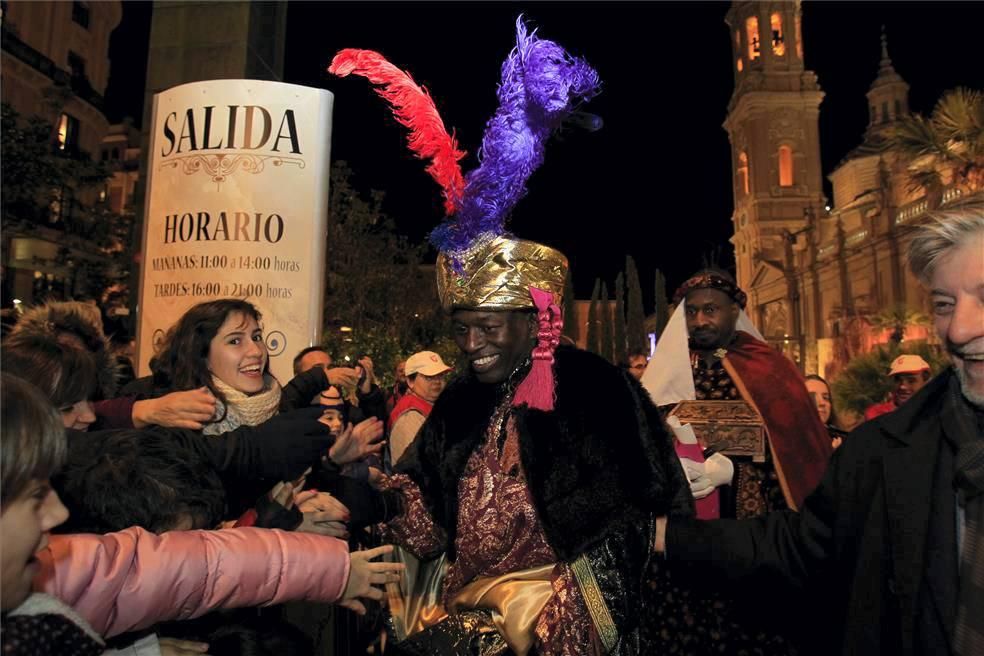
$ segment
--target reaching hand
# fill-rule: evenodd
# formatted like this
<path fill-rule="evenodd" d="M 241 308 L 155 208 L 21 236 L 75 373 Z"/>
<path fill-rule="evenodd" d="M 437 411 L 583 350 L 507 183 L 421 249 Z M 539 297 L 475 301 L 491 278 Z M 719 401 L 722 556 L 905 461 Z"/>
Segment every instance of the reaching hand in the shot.
<path fill-rule="evenodd" d="M 375 381 L 374 377 L 373 362 L 367 355 L 362 358 L 357 362 L 363 369 L 365 373 L 365 377 L 360 387 L 361 394 L 368 394 L 371 390 L 372 386 Z"/>
<path fill-rule="evenodd" d="M 350 425 L 343 430 L 329 451 L 329 458 L 340 466 L 360 460 L 371 454 L 380 453 L 384 445 L 382 440 L 383 430 L 383 424 L 378 418 L 372 417 L 354 426 Z"/>
<path fill-rule="evenodd" d="M 326 374 L 329 384 L 346 388 L 350 390 L 355 388 L 358 384 L 359 378 L 359 374 L 354 368 L 344 367 L 337 367 L 326 370 Z"/>
<path fill-rule="evenodd" d="M 207 653 L 209 645 L 206 643 L 194 641 L 181 640 L 173 638 L 159 637 L 158 642 L 161 656 L 200 656 Z"/>
<path fill-rule="evenodd" d="M 406 568 L 402 563 L 380 562 L 371 562 L 374 558 L 392 552 L 393 548 L 390 544 L 372 549 L 350 553 L 351 566 L 348 581 L 342 597 L 338 604 L 361 615 L 365 614 L 366 610 L 359 598 L 378 600 L 383 599 L 383 588 L 374 586 L 382 586 L 389 582 L 397 582 L 400 578 L 400 573 Z"/>
<path fill-rule="evenodd" d="M 346 524 L 351 518 L 349 510 L 339 501 L 327 493 L 310 490 L 296 494 L 295 499 L 296 507 L 305 515 L 302 523 L 296 530 L 302 532 L 314 533 L 344 539 L 350 537 Z"/>
<path fill-rule="evenodd" d="M 368 481 L 369 485 L 376 490 L 383 490 L 388 479 L 388 476 L 379 469 L 371 466 L 368 469 Z"/>
<path fill-rule="evenodd" d="M 206 386 L 198 389 L 171 393 L 158 398 L 135 401 L 131 414 L 134 427 L 140 429 L 151 425 L 198 430 L 214 416 L 216 399 Z"/>

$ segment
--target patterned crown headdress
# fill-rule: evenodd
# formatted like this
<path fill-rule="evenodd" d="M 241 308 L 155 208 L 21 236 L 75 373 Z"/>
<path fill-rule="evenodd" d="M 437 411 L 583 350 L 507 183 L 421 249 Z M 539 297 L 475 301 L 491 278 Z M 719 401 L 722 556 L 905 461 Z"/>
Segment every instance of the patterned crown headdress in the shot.
<path fill-rule="evenodd" d="M 553 356 L 563 323 L 559 307 L 567 271 L 567 261 L 563 254 L 547 246 L 515 238 L 506 232 L 505 221 L 525 192 L 529 176 L 543 163 L 546 144 L 552 133 L 573 114 L 578 103 L 589 100 L 601 90 L 598 74 L 584 60 L 572 56 L 555 42 L 538 38 L 535 32 L 528 31 L 521 15 L 516 21 L 517 43 L 502 65 L 498 93 L 499 107 L 486 125 L 479 154 L 479 166 L 464 177 L 459 162 L 464 155 L 453 134 L 449 134 L 430 95 L 407 74 L 373 51 L 348 49 L 338 52 L 328 70 L 338 76 L 361 75 L 377 86 L 375 91 L 391 105 L 397 121 L 409 129 L 408 146 L 419 158 L 430 161 L 427 170 L 443 190 L 446 220 L 431 233 L 430 241 L 440 252 L 437 269 L 439 297 L 446 310 L 456 307 L 502 310 L 535 308 L 539 313 L 540 328 L 530 373 L 517 389 L 514 404 L 525 403 L 544 410 L 553 408 Z"/>

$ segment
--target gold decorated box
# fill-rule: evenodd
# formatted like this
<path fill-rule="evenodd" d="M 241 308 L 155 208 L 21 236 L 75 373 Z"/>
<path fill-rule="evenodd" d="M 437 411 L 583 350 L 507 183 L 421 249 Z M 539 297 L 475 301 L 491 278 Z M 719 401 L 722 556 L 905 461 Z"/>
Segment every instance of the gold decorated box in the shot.
<path fill-rule="evenodd" d="M 765 458 L 765 438 L 763 421 L 753 407 L 743 401 L 709 401 L 683 400 L 670 412 L 670 416 L 676 416 L 682 424 L 690 424 L 703 448 L 715 448 L 724 455 L 751 457 L 754 462 L 763 462 Z"/>

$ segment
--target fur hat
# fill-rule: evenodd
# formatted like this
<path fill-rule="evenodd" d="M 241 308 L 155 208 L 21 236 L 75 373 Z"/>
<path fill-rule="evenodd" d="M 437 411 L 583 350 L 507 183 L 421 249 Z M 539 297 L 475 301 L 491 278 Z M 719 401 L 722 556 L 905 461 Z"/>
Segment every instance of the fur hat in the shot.
<path fill-rule="evenodd" d="M 21 334 L 44 334 L 62 343 L 80 347 L 92 354 L 97 364 L 99 395 L 102 399 L 115 398 L 118 387 L 119 366 L 112 352 L 109 340 L 103 332 L 102 323 L 98 308 L 91 304 L 73 301 L 51 302 L 27 309 L 10 333 L 11 337 Z"/>

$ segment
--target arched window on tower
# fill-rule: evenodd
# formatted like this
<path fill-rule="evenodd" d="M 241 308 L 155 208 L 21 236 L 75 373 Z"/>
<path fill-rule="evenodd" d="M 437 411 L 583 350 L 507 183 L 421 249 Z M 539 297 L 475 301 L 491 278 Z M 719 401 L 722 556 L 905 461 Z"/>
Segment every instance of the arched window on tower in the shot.
<path fill-rule="evenodd" d="M 779 185 L 782 187 L 788 187 L 793 186 L 794 182 L 793 151 L 788 145 L 781 145 L 778 150 Z"/>
<path fill-rule="evenodd" d="M 737 70 L 739 73 L 743 71 L 743 58 L 739 56 L 736 62 L 736 66 Z"/>
<path fill-rule="evenodd" d="M 739 180 L 738 185 L 741 195 L 749 195 L 749 175 L 747 154 L 743 151 L 739 153 L 738 160 L 737 173 Z"/>
<path fill-rule="evenodd" d="M 786 51 L 785 47 L 782 22 L 782 15 L 778 12 L 773 12 L 770 17 L 770 21 L 772 45 L 772 50 L 775 56 L 783 57 Z"/>
<path fill-rule="evenodd" d="M 751 63 L 760 56 L 760 47 L 759 30 L 757 17 L 753 16 L 746 19 L 746 32 L 748 47 L 748 57 Z"/>

